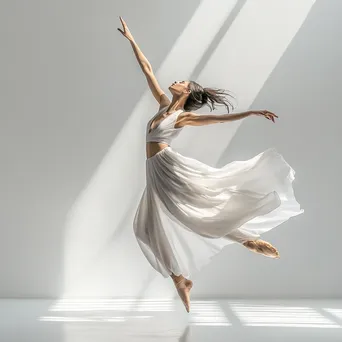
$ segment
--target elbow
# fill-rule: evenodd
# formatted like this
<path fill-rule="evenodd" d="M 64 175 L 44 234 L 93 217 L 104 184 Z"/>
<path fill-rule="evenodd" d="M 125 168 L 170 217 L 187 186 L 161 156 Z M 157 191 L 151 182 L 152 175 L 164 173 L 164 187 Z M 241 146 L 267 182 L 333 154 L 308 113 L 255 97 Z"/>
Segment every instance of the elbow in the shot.
<path fill-rule="evenodd" d="M 142 69 L 144 72 L 145 73 L 151 73 L 153 72 L 152 67 L 149 63 L 145 63 L 145 62 L 141 64 Z"/>

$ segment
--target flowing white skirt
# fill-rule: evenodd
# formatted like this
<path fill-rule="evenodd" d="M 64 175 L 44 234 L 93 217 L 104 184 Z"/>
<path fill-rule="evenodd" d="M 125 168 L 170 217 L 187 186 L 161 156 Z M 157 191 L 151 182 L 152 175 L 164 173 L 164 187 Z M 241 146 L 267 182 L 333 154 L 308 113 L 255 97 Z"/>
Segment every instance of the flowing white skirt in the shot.
<path fill-rule="evenodd" d="M 232 243 L 258 239 L 260 235 L 279 225 L 290 218 L 303 212 L 295 198 L 292 186 L 295 172 L 275 149 L 269 149 L 246 161 L 234 161 L 220 168 L 212 167 L 192 158 L 186 157 L 175 151 L 171 147 L 167 147 L 146 160 L 146 185 L 133 221 L 134 232 L 140 247 L 152 267 L 166 278 L 172 273 L 190 278 L 205 265 L 225 246 Z"/>

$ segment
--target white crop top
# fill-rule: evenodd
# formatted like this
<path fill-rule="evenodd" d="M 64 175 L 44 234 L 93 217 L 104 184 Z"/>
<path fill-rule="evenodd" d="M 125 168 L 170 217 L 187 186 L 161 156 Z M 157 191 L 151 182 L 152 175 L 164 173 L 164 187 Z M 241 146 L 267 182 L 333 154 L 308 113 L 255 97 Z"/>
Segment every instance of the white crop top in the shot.
<path fill-rule="evenodd" d="M 183 110 L 178 110 L 169 115 L 161 121 L 149 133 L 150 126 L 153 120 L 159 115 L 167 110 L 168 105 L 157 112 L 149 121 L 146 128 L 146 142 L 158 142 L 165 143 L 170 145 L 172 140 L 178 135 L 183 127 L 177 128 L 174 127 L 175 124 L 179 115 Z"/>

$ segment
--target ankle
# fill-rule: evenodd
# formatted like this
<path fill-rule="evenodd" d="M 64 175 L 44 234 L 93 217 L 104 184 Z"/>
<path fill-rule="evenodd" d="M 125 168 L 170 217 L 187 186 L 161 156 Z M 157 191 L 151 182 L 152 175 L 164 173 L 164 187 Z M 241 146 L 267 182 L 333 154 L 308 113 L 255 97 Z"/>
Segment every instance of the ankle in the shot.
<path fill-rule="evenodd" d="M 256 245 L 255 244 L 259 241 L 257 240 L 247 240 L 242 243 L 242 244 L 247 247 L 250 246 Z"/>
<path fill-rule="evenodd" d="M 176 284 L 182 280 L 185 279 L 182 275 L 177 276 L 177 275 L 172 274 L 170 275 L 174 282 Z"/>

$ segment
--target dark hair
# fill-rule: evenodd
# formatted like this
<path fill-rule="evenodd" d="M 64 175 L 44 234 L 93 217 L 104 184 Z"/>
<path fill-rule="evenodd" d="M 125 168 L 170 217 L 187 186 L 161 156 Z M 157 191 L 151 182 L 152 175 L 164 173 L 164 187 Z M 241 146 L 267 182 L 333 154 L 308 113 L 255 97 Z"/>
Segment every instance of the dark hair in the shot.
<path fill-rule="evenodd" d="M 193 81 L 189 81 L 189 88 L 191 91 L 184 106 L 184 109 L 189 111 L 192 110 L 196 110 L 206 105 L 210 108 L 210 112 L 215 109 L 215 104 L 223 105 L 227 108 L 228 114 L 230 111 L 230 106 L 233 111 L 234 107 L 231 103 L 226 97 L 228 96 L 234 98 L 233 96 L 226 91 L 222 89 L 214 88 L 204 88 L 197 83 Z"/>

